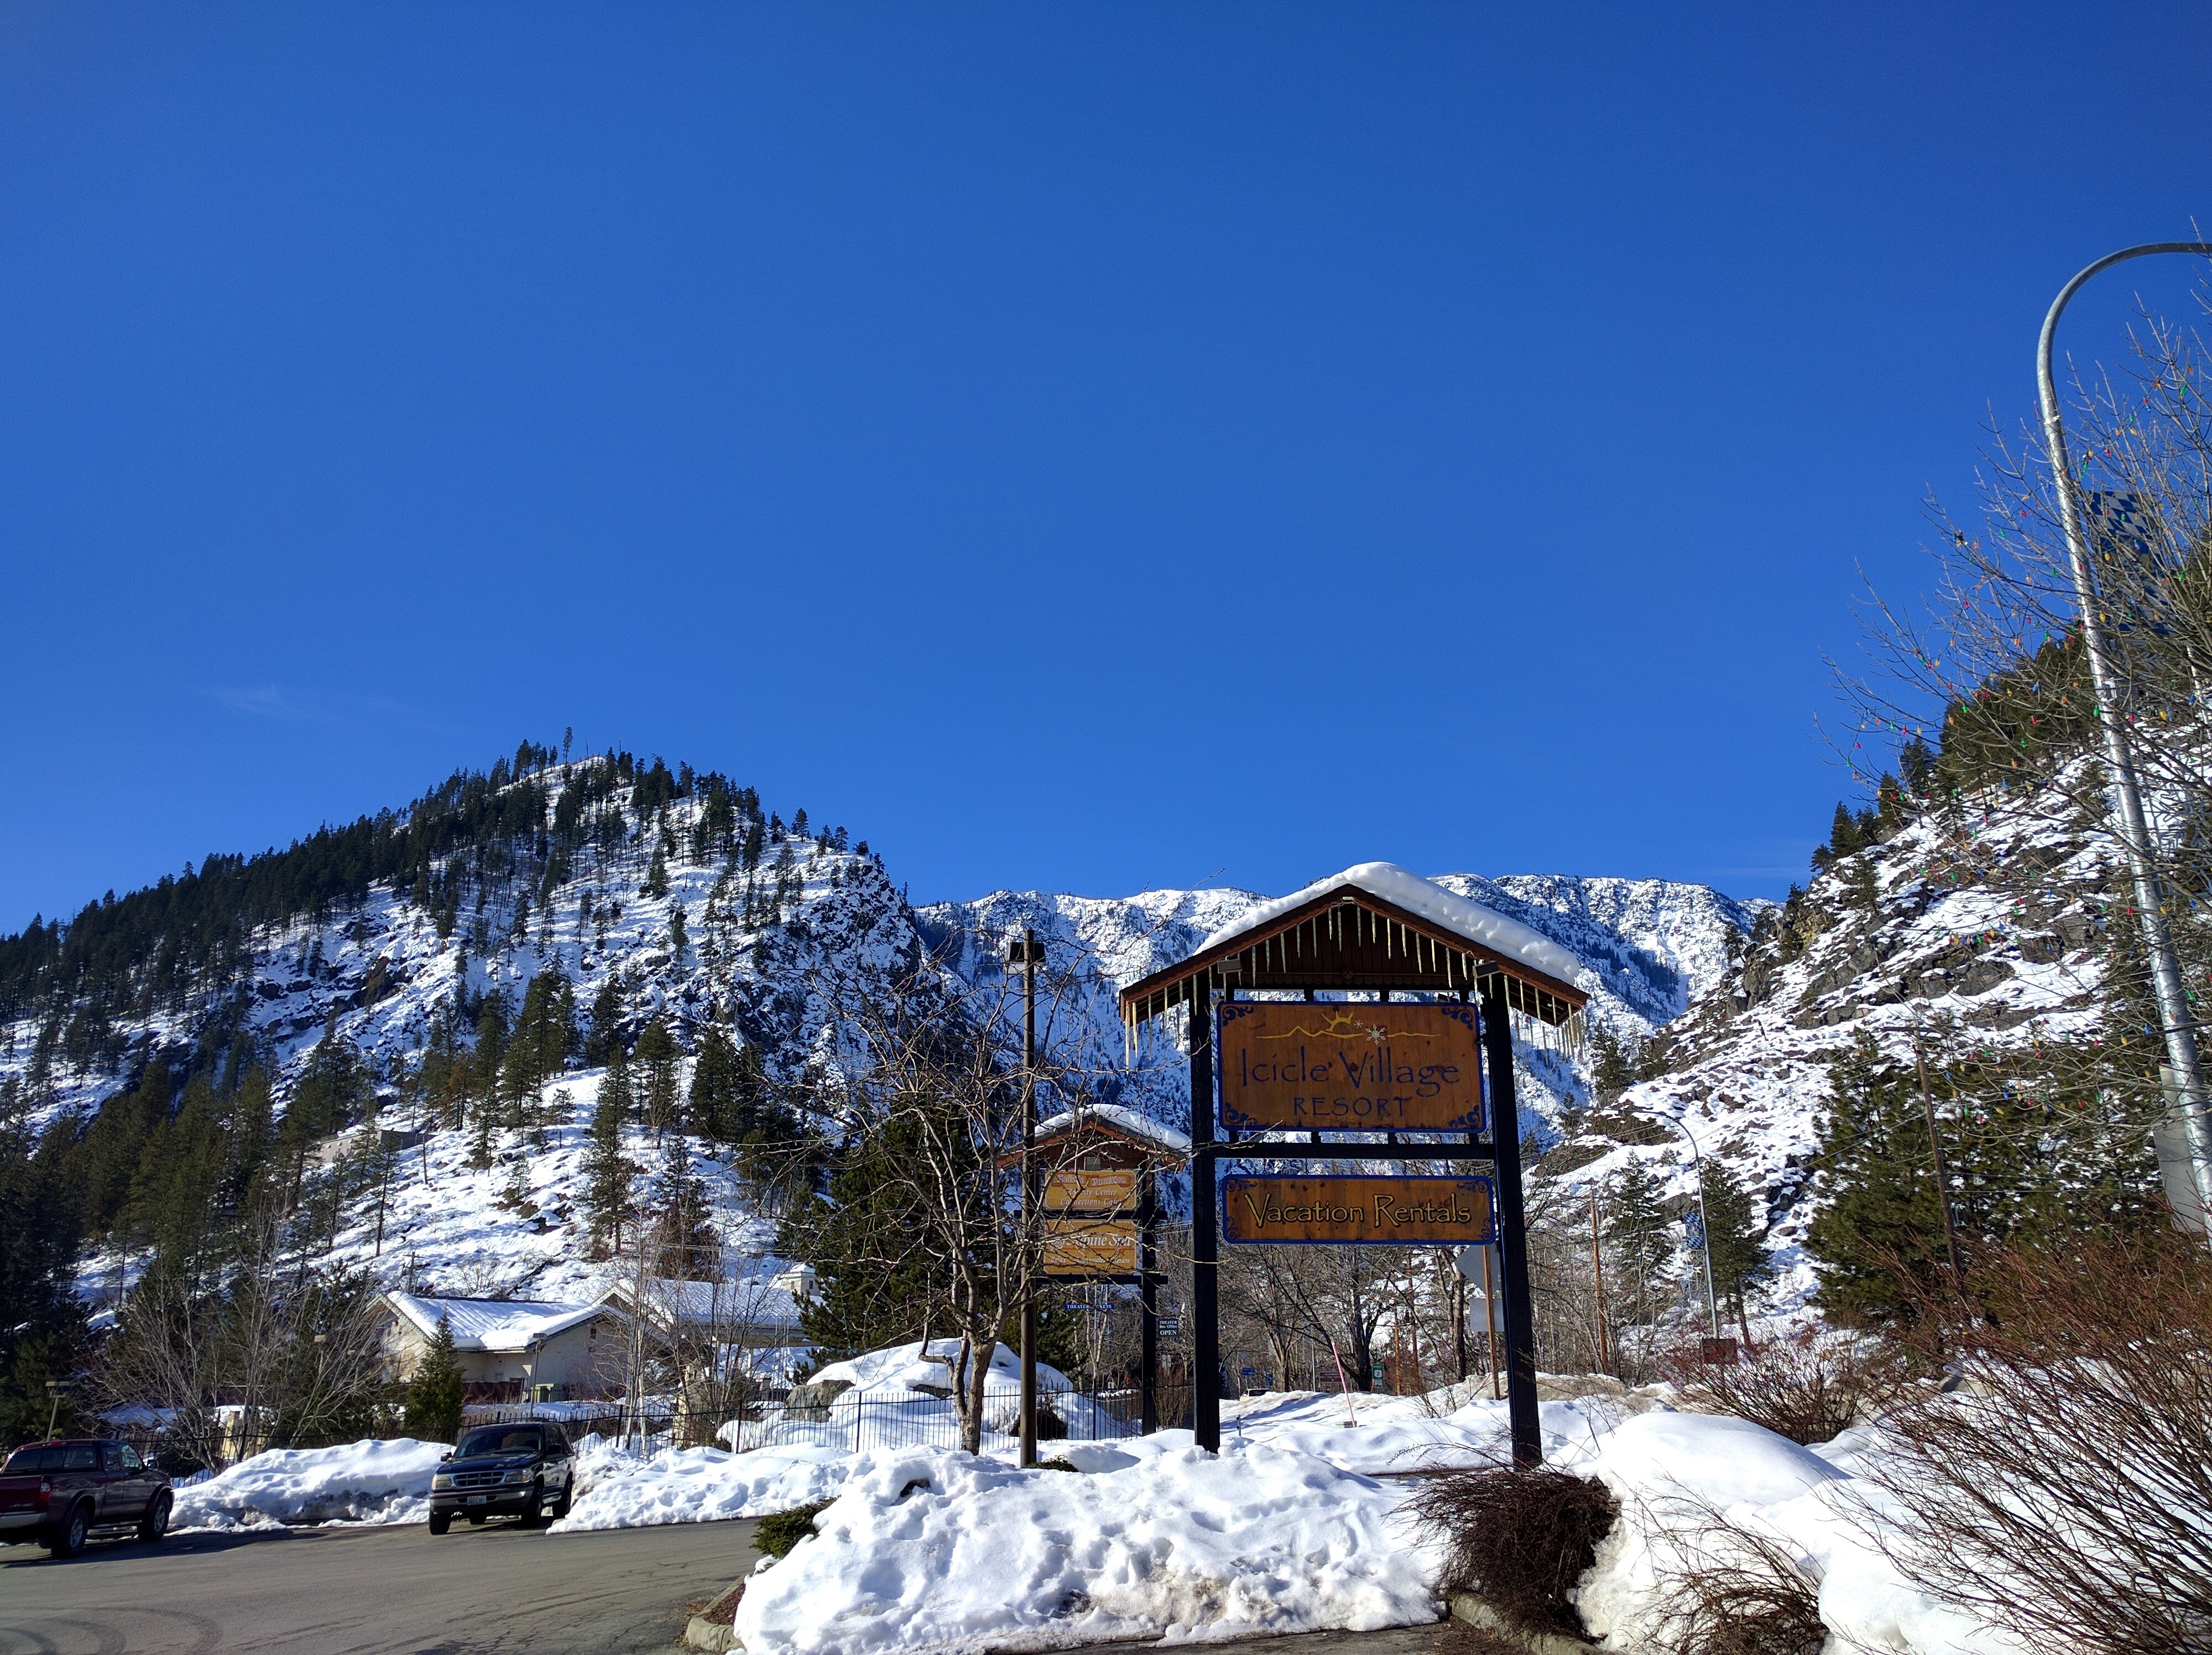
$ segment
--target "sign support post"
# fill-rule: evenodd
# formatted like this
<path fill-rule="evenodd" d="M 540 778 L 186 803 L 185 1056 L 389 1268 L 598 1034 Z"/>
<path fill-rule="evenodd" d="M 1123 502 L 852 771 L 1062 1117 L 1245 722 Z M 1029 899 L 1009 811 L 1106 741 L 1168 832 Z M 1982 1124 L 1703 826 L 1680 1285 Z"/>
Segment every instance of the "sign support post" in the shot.
<path fill-rule="evenodd" d="M 1200 977 L 1191 985 L 1189 1049 L 1193 1196 L 1192 1218 L 1194 1358 L 1192 1381 L 1192 1421 L 1195 1446 L 1218 1453 L 1220 1442 L 1217 1205 L 1213 1120 L 1212 1025 L 1211 983 Z"/>
<path fill-rule="evenodd" d="M 1139 1255 L 1140 1328 L 1139 1433 L 1150 1436 L 1158 1430 L 1158 1267 L 1156 1238 L 1157 1202 L 1155 1191 L 1157 1174 L 1148 1169 L 1144 1177 L 1139 1196 Z"/>
<path fill-rule="evenodd" d="M 1515 1465 L 1525 1469 L 1542 1463 L 1533 1333 L 1533 1310 L 1528 1261 L 1513 1050 L 1504 977 L 1493 972 L 1481 983 L 1481 1022 L 1489 1082 L 1489 1131 L 1498 1198 L 1498 1250 L 1504 1287 L 1509 1423 Z"/>

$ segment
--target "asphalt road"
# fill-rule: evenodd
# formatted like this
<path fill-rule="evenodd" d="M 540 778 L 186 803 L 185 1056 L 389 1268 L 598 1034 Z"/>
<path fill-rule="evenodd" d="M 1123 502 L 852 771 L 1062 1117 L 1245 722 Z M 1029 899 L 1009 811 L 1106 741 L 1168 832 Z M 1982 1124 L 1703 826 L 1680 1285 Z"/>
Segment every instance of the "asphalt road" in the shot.
<path fill-rule="evenodd" d="M 256 1536 L 183 1534 L 151 1549 L 130 1542 L 95 1542 L 76 1558 L 56 1561 L 34 1545 L 0 1547 L 0 1655 L 474 1655 L 491 1652 L 589 1655 L 667 1650 L 684 1625 L 686 1603 L 715 1595 L 753 1566 L 750 1522 L 699 1524 L 556 1536 L 497 1521 L 433 1538 L 423 1527 L 301 1530 Z"/>

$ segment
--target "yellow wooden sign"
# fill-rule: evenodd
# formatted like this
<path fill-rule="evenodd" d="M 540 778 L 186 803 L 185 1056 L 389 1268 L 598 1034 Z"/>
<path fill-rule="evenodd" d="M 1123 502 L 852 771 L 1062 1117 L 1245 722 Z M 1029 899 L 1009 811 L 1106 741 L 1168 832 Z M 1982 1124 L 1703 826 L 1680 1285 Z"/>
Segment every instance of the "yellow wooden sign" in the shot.
<path fill-rule="evenodd" d="M 1051 1172 L 1042 1195 L 1046 1211 L 1103 1214 L 1135 1207 L 1139 1171 L 1133 1168 L 1093 1169 L 1062 1168 Z"/>
<path fill-rule="evenodd" d="M 1136 1275 L 1139 1266 L 1138 1224 L 1128 1219 L 1069 1219 L 1048 1220 L 1043 1250 L 1043 1269 L 1048 1276 L 1079 1278 Z"/>

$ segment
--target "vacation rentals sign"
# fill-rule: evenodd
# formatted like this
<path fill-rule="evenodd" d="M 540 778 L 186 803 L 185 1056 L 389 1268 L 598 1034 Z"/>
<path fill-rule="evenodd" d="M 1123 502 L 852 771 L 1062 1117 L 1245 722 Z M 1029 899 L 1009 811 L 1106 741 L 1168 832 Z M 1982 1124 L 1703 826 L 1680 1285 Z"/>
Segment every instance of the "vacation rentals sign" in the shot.
<path fill-rule="evenodd" d="M 1492 1183 L 1486 1177 L 1322 1175 L 1316 1176 L 1233 1176 L 1223 1181 L 1224 1235 L 1232 1243 L 1436 1245 L 1486 1244 L 1494 1239 Z"/>
<path fill-rule="evenodd" d="M 1218 1007 L 1220 1120 L 1229 1131 L 1247 1132 L 1268 1129 L 1481 1132 L 1484 1117 L 1476 1013 L 1474 1006 L 1376 1003 L 1230 1001 Z"/>

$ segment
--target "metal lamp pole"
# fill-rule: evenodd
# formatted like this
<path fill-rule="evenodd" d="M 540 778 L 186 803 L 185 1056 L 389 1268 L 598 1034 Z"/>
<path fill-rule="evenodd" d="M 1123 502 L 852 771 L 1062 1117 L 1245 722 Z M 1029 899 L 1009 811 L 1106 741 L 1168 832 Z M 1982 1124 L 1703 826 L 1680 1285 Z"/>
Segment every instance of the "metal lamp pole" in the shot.
<path fill-rule="evenodd" d="M 2058 500 L 2108 764 L 2167 1054 L 2180 1096 L 2184 1128 L 2209 1236 L 2212 1236 L 2212 1133 L 2197 1044 L 2165 907 L 2165 894 L 2152 859 L 2149 829 L 2119 703 L 2122 686 L 2112 664 L 2098 601 L 2094 575 L 2062 423 L 2052 370 L 2054 332 L 2064 307 L 2089 278 L 2116 264 L 2148 255 L 2176 252 L 2212 257 L 2212 243 L 2167 242 L 2136 246 L 2106 256 L 2081 271 L 2057 295 L 2041 328 L 2037 356 L 2038 382 L 2047 453 L 2057 482 Z"/>
<path fill-rule="evenodd" d="M 1025 928 L 1021 940 L 1008 946 L 1008 966 L 1022 971 L 1024 1002 L 1024 1065 L 1022 1082 L 1022 1231 L 1024 1255 L 1031 1254 L 1035 1202 L 1034 1176 L 1036 1111 L 1036 974 L 1044 952 L 1032 929 Z M 1019 1465 L 1034 1467 L 1037 1459 L 1037 1324 L 1033 1255 L 1024 1258 L 1020 1317 Z"/>
<path fill-rule="evenodd" d="M 1707 1287 L 1710 1330 L 1712 1337 L 1718 1338 L 1721 1335 L 1711 1251 L 1710 1226 L 1707 1214 L 1701 1153 L 1685 1121 L 1678 1116 L 1657 1114 L 1658 1119 L 1673 1126 L 1682 1134 L 1692 1147 L 1697 1177 L 1698 1209 L 1705 1281 Z"/>

